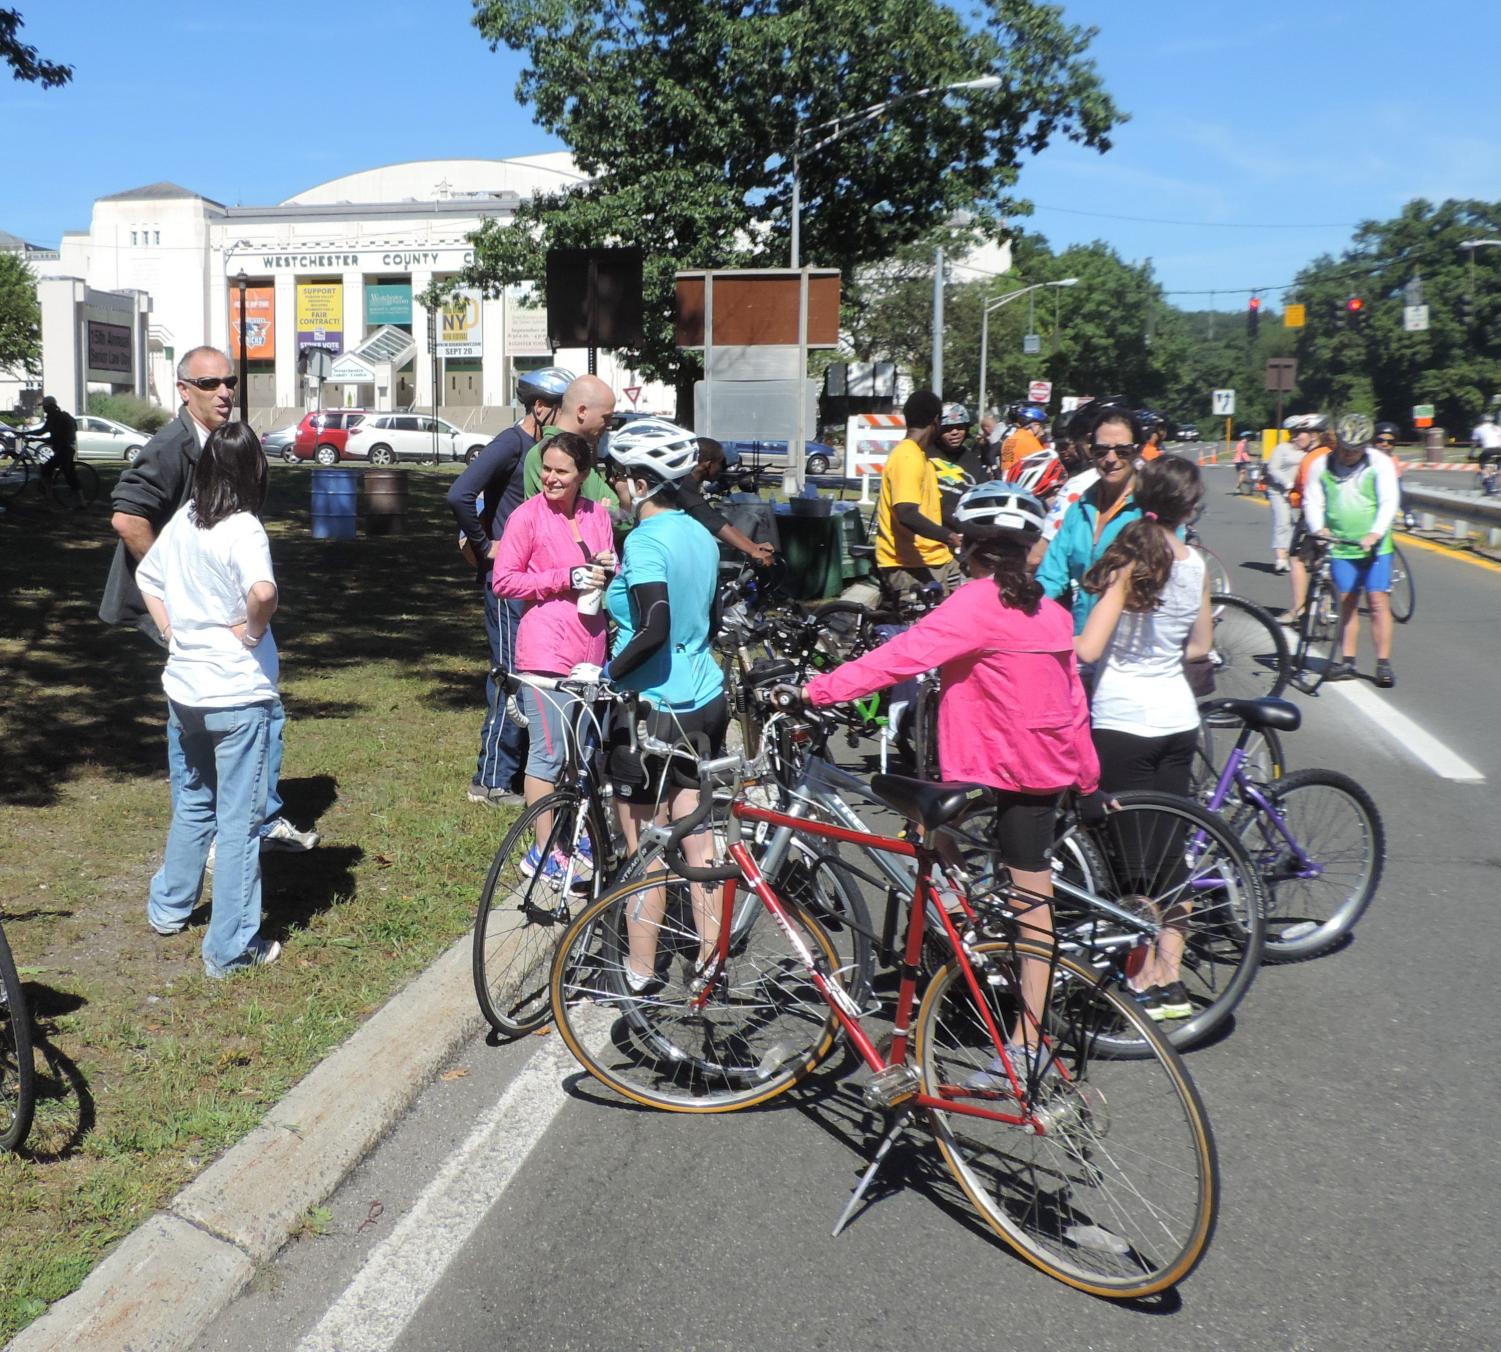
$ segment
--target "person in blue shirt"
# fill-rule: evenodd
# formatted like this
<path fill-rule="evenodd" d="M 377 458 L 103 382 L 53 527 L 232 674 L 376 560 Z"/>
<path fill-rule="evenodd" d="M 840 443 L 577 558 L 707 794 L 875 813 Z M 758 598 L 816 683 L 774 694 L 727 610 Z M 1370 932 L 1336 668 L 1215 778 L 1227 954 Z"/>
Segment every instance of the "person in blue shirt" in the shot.
<path fill-rule="evenodd" d="M 1099 479 L 1069 508 L 1037 569 L 1036 578 L 1048 596 L 1072 608 L 1076 635 L 1081 633 L 1098 597 L 1081 589 L 1083 578 L 1127 524 L 1142 517 L 1133 496 L 1138 448 L 1142 442 L 1139 428 L 1129 409 L 1107 403 L 1086 420 L 1088 451 Z"/>
<path fill-rule="evenodd" d="M 606 592 L 605 603 L 617 627 L 613 653 L 602 674 L 611 684 L 640 694 L 645 734 L 685 750 L 672 757 L 641 752 L 626 726 L 612 729 L 608 764 L 628 849 L 635 849 L 643 825 L 687 816 L 699 805 L 696 760 L 721 755 L 729 718 L 722 672 L 711 649 L 718 587 L 719 547 L 714 537 L 683 510 L 679 486 L 698 463 L 698 443 L 692 432 L 660 423 L 636 431 L 629 424 L 612 434 L 604 470 L 624 501 L 630 501 L 637 523 L 625 539 L 621 569 Z M 657 932 L 665 910 L 665 891 L 650 894 L 629 923 L 629 955 L 624 976 L 635 994 L 657 989 Z M 719 888 L 693 884 L 691 892 L 702 961 L 712 952 L 719 925 Z M 693 866 L 711 863 L 712 837 L 701 832 L 684 840 L 684 854 Z"/>

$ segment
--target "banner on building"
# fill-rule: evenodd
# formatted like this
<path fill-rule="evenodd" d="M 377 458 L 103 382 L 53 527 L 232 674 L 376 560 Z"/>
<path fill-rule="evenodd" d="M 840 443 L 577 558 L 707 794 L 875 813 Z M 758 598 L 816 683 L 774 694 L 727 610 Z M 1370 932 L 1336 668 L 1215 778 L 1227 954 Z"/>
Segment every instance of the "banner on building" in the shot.
<path fill-rule="evenodd" d="M 92 321 L 88 321 L 86 338 L 87 350 L 86 380 L 114 384 L 131 384 L 133 379 L 132 334 L 130 326 Z"/>
<path fill-rule="evenodd" d="M 460 292 L 454 304 L 444 306 L 440 313 L 438 340 L 438 354 L 445 358 L 479 357 L 483 355 L 482 303 L 479 291 L 467 289 Z"/>
<path fill-rule="evenodd" d="M 343 287 L 341 282 L 297 283 L 296 294 L 296 318 L 299 349 L 311 346 L 320 346 L 336 353 L 343 349 Z"/>
<path fill-rule="evenodd" d="M 365 285 L 365 321 L 367 325 L 376 326 L 387 324 L 410 327 L 412 323 L 412 288 L 410 283 L 384 284 L 371 283 Z"/>
<path fill-rule="evenodd" d="M 248 336 L 245 355 L 250 361 L 275 359 L 274 325 L 274 307 L 275 287 L 246 287 L 244 324 Z M 229 293 L 229 327 L 231 339 L 231 355 L 236 361 L 241 357 L 240 309 L 238 288 L 231 286 Z"/>
<path fill-rule="evenodd" d="M 547 311 L 539 296 L 534 297 L 530 287 L 517 290 L 508 290 L 505 296 L 505 342 L 506 354 L 511 357 L 552 356 L 553 352 L 548 335 Z M 527 301 L 535 298 L 536 304 L 528 306 Z"/>

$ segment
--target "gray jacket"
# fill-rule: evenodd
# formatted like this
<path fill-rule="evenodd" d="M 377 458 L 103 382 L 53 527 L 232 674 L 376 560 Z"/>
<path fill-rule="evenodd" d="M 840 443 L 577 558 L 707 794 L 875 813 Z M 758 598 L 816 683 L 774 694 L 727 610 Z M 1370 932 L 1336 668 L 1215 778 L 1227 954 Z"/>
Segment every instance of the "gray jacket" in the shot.
<path fill-rule="evenodd" d="M 193 419 L 184 403 L 175 418 L 150 439 L 116 483 L 112 497 L 112 511 L 145 518 L 157 535 L 191 496 L 194 470 L 201 450 Z M 136 562 L 122 541 L 118 542 L 98 615 L 107 624 L 133 624 L 160 642 L 135 581 Z"/>

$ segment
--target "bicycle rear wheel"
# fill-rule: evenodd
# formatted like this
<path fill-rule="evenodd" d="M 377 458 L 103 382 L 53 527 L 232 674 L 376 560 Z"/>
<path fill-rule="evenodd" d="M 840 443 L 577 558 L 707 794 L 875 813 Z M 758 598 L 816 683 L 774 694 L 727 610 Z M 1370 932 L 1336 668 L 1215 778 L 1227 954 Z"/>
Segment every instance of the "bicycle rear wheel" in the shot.
<path fill-rule="evenodd" d="M 1406 623 L 1411 619 L 1415 609 L 1415 585 L 1410 565 L 1400 546 L 1394 545 L 1390 600 L 1392 617 L 1396 623 Z"/>
<path fill-rule="evenodd" d="M 1213 613 L 1213 644 L 1210 655 L 1214 665 L 1216 697 L 1253 699 L 1279 696 L 1287 686 L 1291 665 L 1286 638 L 1281 627 L 1265 610 L 1242 598 L 1217 592 L 1210 597 Z"/>
<path fill-rule="evenodd" d="M 737 927 L 726 963 L 704 999 L 693 990 L 700 944 L 688 882 L 665 873 L 617 888 L 596 901 L 573 921 L 556 953 L 551 976 L 552 1005 L 558 1029 L 580 1064 L 602 1083 L 631 1101 L 671 1111 L 706 1113 L 731 1111 L 764 1102 L 789 1088 L 815 1067 L 833 1045 L 836 1018 L 808 975 L 797 947 L 765 911 Z M 794 933 L 827 977 L 839 966 L 835 948 L 817 921 L 787 904 Z M 633 928 L 653 964 L 651 985 L 634 992 L 625 976 Z M 603 1006 L 614 1011 L 607 1039 L 593 1034 Z"/>
<path fill-rule="evenodd" d="M 1260 871 L 1269 902 L 1265 954 L 1269 961 L 1291 961 L 1315 957 L 1339 943 L 1363 916 L 1379 886 L 1385 862 L 1385 832 L 1379 812 L 1369 793 L 1349 776 L 1333 770 L 1309 769 L 1296 772 L 1264 790 L 1272 809 L 1281 818 L 1286 834 L 1268 814 L 1243 801 L 1231 819 Z"/>
<path fill-rule="evenodd" d="M 953 1104 L 953 1110 L 928 1109 L 938 1146 L 959 1185 L 992 1228 L 1024 1258 L 1057 1280 L 1100 1297 L 1123 1299 L 1152 1295 L 1184 1279 L 1204 1255 L 1216 1222 L 1219 1188 L 1216 1152 L 1207 1115 L 1181 1060 L 1138 1008 L 1089 969 L 1039 944 L 995 942 L 973 949 L 978 995 L 957 963 L 946 965 L 929 984 L 916 1020 L 914 1045 L 924 1093 Z M 1012 1063 L 1023 1089 L 1019 1100 L 1008 1075 L 994 1075 L 997 1051 L 990 1023 L 1006 1037 L 1019 1015 L 1020 968 L 1026 962 L 1049 963 L 1048 1001 L 1039 1032 L 1033 1019 L 1026 1040 L 1045 1049 L 1031 1072 Z M 1100 1031 L 1132 1028 L 1147 1059 L 1130 1066 L 1095 1055 Z M 963 1111 L 965 1107 L 1027 1117 L 1022 1125 Z"/>
<path fill-rule="evenodd" d="M 30 1019 L 19 977 L 4 932 L 0 928 L 0 1150 L 13 1151 L 19 1148 L 29 1132 L 35 1105 L 35 1076 Z"/>
<path fill-rule="evenodd" d="M 1233 586 L 1228 568 L 1215 552 L 1202 544 L 1197 543 L 1186 546 L 1203 559 L 1211 593 L 1218 597 L 1233 594 Z M 1216 603 L 1216 614 L 1219 607 Z"/>
<path fill-rule="evenodd" d="M 542 1027 L 550 1020 L 549 982 L 553 953 L 574 913 L 603 890 L 598 875 L 605 869 L 610 842 L 597 804 L 570 792 L 556 792 L 530 806 L 517 818 L 496 853 L 484 885 L 475 922 L 472 951 L 473 975 L 479 1005 L 490 1027 L 503 1036 L 517 1039 Z M 536 835 L 538 818 L 551 813 L 551 828 L 540 852 L 542 861 L 551 860 L 556 850 L 567 862 L 559 874 L 545 867 L 525 868 Z M 585 861 L 579 843 L 586 838 L 597 868 Z"/>
<path fill-rule="evenodd" d="M 1190 796 L 1205 805 L 1215 789 L 1227 758 L 1244 730 L 1244 720 L 1220 711 L 1202 721 L 1199 741 L 1192 764 Z M 1252 730 L 1246 747 L 1245 774 L 1256 783 L 1271 783 L 1281 778 L 1286 770 L 1286 759 L 1281 739 L 1272 728 Z"/>
<path fill-rule="evenodd" d="M 1174 1048 L 1185 1049 L 1209 1035 L 1228 1018 L 1248 990 L 1263 959 L 1266 899 L 1258 870 L 1235 833 L 1221 819 L 1190 800 L 1148 791 L 1129 791 L 1114 796 L 1120 807 L 1098 825 L 1085 827 L 1070 819 L 1055 849 L 1055 924 L 1061 946 L 1087 964 L 1124 985 L 1132 947 L 1120 940 L 1132 934 L 1159 947 L 1169 930 L 1182 938 L 1179 976 L 1193 1010 L 1187 1017 L 1164 1019 L 1160 1029 Z M 1150 1048 L 1137 1037 L 1133 1023 L 1099 1030 L 1097 1051 L 1128 1057 L 1150 1055 Z M 1088 894 L 1109 901 L 1137 919 L 1131 927 L 1100 909 Z"/>
<path fill-rule="evenodd" d="M 29 480 L 30 467 L 27 461 L 18 457 L 14 452 L 0 453 L 0 503 L 10 503 L 23 493 Z"/>
<path fill-rule="evenodd" d="M 68 509 L 80 509 L 91 505 L 97 497 L 99 482 L 97 471 L 90 465 L 76 460 L 73 467 L 78 484 L 76 491 L 68 482 L 61 469 L 54 465 L 50 471 L 50 493 L 58 505 Z"/>
<path fill-rule="evenodd" d="M 1303 616 L 1299 620 L 1298 643 L 1293 662 L 1298 688 L 1308 694 L 1316 693 L 1337 658 L 1339 639 L 1339 606 L 1329 578 L 1326 573 L 1311 580 Z"/>

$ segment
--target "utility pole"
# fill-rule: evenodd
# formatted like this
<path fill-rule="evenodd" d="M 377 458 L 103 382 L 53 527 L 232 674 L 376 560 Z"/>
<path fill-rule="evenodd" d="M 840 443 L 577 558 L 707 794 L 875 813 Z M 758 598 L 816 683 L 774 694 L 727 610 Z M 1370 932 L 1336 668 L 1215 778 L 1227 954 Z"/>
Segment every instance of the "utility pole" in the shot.
<path fill-rule="evenodd" d="M 944 267 L 942 246 L 935 249 L 933 295 L 933 319 L 931 373 L 931 389 L 941 397 L 943 386 L 943 334 L 944 312 Z"/>

